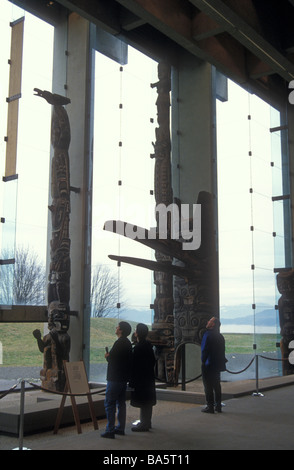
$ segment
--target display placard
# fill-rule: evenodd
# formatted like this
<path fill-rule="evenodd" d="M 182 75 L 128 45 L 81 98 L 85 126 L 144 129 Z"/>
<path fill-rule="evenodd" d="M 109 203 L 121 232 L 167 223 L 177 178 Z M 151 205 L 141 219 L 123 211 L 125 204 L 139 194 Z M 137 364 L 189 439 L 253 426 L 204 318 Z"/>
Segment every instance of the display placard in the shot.
<path fill-rule="evenodd" d="M 65 362 L 64 365 L 66 370 L 66 374 L 68 381 L 69 391 L 73 394 L 85 394 L 89 393 L 89 386 L 84 364 L 81 360 L 78 362 Z"/>
<path fill-rule="evenodd" d="M 80 395 L 79 394 L 87 396 L 89 407 L 90 414 L 95 430 L 98 429 L 98 425 L 95 413 L 91 394 L 90 393 L 88 381 L 84 363 L 83 361 L 75 362 L 68 362 L 64 361 L 63 364 L 66 377 L 66 382 L 65 393 L 68 393 L 69 393 L 72 405 L 73 412 L 75 421 L 77 428 L 78 433 L 82 432 L 78 410 L 77 403 L 76 405 L 75 394 Z M 57 434 L 61 421 L 66 398 L 66 394 L 62 398 L 59 410 L 57 416 L 54 429 L 54 434 Z"/>

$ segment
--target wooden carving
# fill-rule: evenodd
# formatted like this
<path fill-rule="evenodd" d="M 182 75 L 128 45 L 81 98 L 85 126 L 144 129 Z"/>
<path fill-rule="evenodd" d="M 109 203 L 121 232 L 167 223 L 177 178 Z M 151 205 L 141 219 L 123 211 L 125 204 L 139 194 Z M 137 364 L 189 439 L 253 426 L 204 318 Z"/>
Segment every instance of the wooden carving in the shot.
<path fill-rule="evenodd" d="M 294 374 L 294 365 L 290 363 L 289 358 L 290 351 L 289 346 L 290 342 L 294 340 L 294 270 L 277 273 L 277 286 L 281 296 L 278 303 L 280 320 L 281 334 L 282 337 L 280 345 L 283 362 L 283 375 L 289 375 Z"/>
<path fill-rule="evenodd" d="M 213 199 L 211 194 L 204 192 L 200 192 L 197 203 L 201 205 L 201 245 L 199 249 L 191 250 L 184 250 L 181 239 L 182 233 L 179 233 L 179 240 L 172 237 L 171 219 L 167 220 L 167 239 L 160 238 L 158 218 L 156 235 L 150 230 L 120 221 L 107 221 L 104 228 L 127 237 L 128 230 L 142 234 L 134 240 L 155 250 L 156 261 L 146 260 L 122 256 L 109 255 L 110 259 L 146 268 L 154 271 L 154 282 L 156 286 L 156 298 L 154 304 L 154 321 L 150 335 L 150 340 L 159 348 L 158 377 L 170 384 L 177 383 L 179 367 L 179 362 L 176 357 L 181 345 L 190 342 L 200 344 L 203 331 L 209 318 L 218 314 L 218 301 L 216 274 L 217 270 L 213 215 Z M 158 95 L 157 104 L 159 126 L 156 130 L 156 141 L 154 145 L 155 170 L 154 179 L 156 208 L 160 203 L 167 207 L 174 202 L 173 197 L 171 173 L 170 109 L 171 72 L 170 66 L 164 62 L 159 64 L 158 71 L 159 81 L 151 86 L 157 88 Z"/>
<path fill-rule="evenodd" d="M 156 206 L 163 204 L 167 207 L 173 203 L 172 178 L 171 175 L 171 148 L 170 125 L 170 103 L 171 81 L 171 65 L 163 61 L 158 64 L 158 82 L 150 86 L 157 89 L 157 118 L 158 126 L 155 131 L 156 135 L 156 140 L 154 146 L 154 154 L 150 157 L 155 158 L 154 181 L 154 190 Z M 156 297 L 154 301 L 154 322 L 152 326 L 151 338 L 158 338 L 161 345 L 159 358 L 157 364 L 157 373 L 158 377 L 170 383 L 174 383 L 174 321 L 173 310 L 174 306 L 173 295 L 173 274 L 168 270 L 162 271 L 154 270 L 154 283 L 156 287 Z M 163 253 L 156 249 L 155 252 L 155 257 L 158 262 L 170 266 L 173 260 L 172 256 Z M 167 220 L 167 236 L 170 237 L 170 219 Z M 157 231 L 159 225 L 157 219 Z"/>
<path fill-rule="evenodd" d="M 70 102 L 68 98 L 35 88 L 36 95 L 43 98 L 53 106 L 51 126 L 51 141 L 54 151 L 51 170 L 51 189 L 52 203 L 49 207 L 52 223 L 52 236 L 50 244 L 51 249 L 50 254 L 51 258 L 48 288 L 48 326 L 49 332 L 42 340 L 40 330 L 35 330 L 33 334 L 37 340 L 40 351 L 44 354 L 44 364 L 40 374 L 44 388 L 52 390 L 63 391 L 65 384 L 65 375 L 63 365 L 64 360 L 69 361 L 70 341 L 68 331 L 70 320 L 70 274 L 71 276 L 69 225 L 70 215 L 70 175 L 68 150 L 70 142 L 70 126 L 68 116 L 64 106 Z"/>

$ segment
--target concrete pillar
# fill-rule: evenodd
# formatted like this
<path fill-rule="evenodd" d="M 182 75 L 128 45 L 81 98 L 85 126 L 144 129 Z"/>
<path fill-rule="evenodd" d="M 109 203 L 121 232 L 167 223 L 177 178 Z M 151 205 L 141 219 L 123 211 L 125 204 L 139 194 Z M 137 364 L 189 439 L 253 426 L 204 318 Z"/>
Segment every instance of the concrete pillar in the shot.
<path fill-rule="evenodd" d="M 172 110 L 173 125 L 172 130 L 172 137 L 173 145 L 172 149 L 173 183 L 174 196 L 180 198 L 182 203 L 196 203 L 200 191 L 208 191 L 212 193 L 215 191 L 215 173 L 214 169 L 215 161 L 215 95 L 213 87 L 214 77 L 214 70 L 210 64 L 198 60 L 191 55 L 183 53 L 179 59 L 179 67 L 173 71 Z"/>
<path fill-rule="evenodd" d="M 202 217 L 202 234 L 201 249 L 208 253 L 207 262 L 201 260 L 201 266 L 209 266 L 208 280 L 198 281 L 191 280 L 187 282 L 182 278 L 174 277 L 175 323 L 175 340 L 177 369 L 179 369 L 180 360 L 186 356 L 186 362 L 200 363 L 200 347 L 185 352 L 182 348 L 187 342 L 200 345 L 207 321 L 210 317 L 219 315 L 219 296 L 217 246 L 216 161 L 215 109 L 216 105 L 215 96 L 215 69 L 207 63 L 202 62 L 187 53 L 183 53 L 179 59 L 178 66 L 173 69 L 172 82 L 172 165 L 173 195 L 183 204 L 190 204 L 190 208 L 198 202 L 199 193 L 202 193 L 202 202 L 209 201 L 201 206 L 204 217 Z M 193 258 L 196 254 L 190 251 L 189 256 Z"/>

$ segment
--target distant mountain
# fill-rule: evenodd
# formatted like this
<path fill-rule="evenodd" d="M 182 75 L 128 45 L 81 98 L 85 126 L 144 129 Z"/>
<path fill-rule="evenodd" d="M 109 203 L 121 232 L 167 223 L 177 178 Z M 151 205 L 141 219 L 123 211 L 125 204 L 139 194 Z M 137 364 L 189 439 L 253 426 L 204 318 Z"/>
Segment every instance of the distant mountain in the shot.
<path fill-rule="evenodd" d="M 223 309 L 221 309 L 221 321 L 222 325 L 228 325 L 232 324 L 237 325 L 253 325 L 253 310 L 249 309 L 248 310 L 248 306 L 237 306 L 233 307 L 226 307 Z M 272 308 L 268 308 L 260 312 L 256 312 L 255 317 L 255 325 L 259 326 L 276 327 L 276 310 Z M 247 315 L 242 316 L 246 311 Z M 248 311 L 252 313 L 248 314 Z"/>
<path fill-rule="evenodd" d="M 222 325 L 253 325 L 253 310 L 247 305 L 238 305 L 234 306 L 225 306 L 221 308 L 221 321 Z M 149 325 L 152 323 L 151 311 L 147 309 L 134 309 L 124 308 L 119 316 L 119 319 L 145 323 Z M 260 312 L 256 312 L 255 321 L 255 326 L 276 327 L 276 311 L 269 306 Z"/>

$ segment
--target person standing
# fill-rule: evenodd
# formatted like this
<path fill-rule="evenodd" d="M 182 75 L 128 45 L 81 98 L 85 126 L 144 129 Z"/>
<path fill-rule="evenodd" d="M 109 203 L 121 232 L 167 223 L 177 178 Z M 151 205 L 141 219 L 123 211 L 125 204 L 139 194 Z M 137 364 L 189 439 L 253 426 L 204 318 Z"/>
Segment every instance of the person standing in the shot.
<path fill-rule="evenodd" d="M 206 326 L 206 331 L 202 339 L 201 346 L 202 376 L 207 405 L 201 412 L 207 413 L 222 412 L 221 397 L 222 397 L 220 372 L 226 370 L 225 343 L 224 337 L 220 333 L 220 322 L 218 318 L 212 317 L 208 322 Z"/>
<path fill-rule="evenodd" d="M 147 340 L 148 330 L 147 324 L 139 323 L 136 328 L 135 335 L 137 342 L 133 350 L 132 373 L 130 383 L 130 387 L 134 389 L 131 394 L 131 406 L 140 408 L 140 422 L 131 428 L 133 432 L 143 432 L 148 431 L 151 427 L 151 423 L 153 407 L 156 403 L 155 376 L 154 369 L 156 361 L 153 349 L 151 343 Z"/>
<path fill-rule="evenodd" d="M 128 322 L 121 321 L 116 328 L 116 334 L 118 338 L 109 352 L 106 352 L 105 357 L 108 363 L 107 370 L 107 385 L 104 405 L 107 419 L 107 424 L 105 432 L 101 434 L 101 437 L 106 438 L 114 438 L 116 434 L 124 435 L 126 420 L 126 392 L 127 384 L 130 378 L 132 355 L 132 348 L 131 343 L 128 338 L 131 332 L 131 327 Z M 116 407 L 117 409 L 117 419 L 118 423 L 115 428 L 115 423 Z"/>

